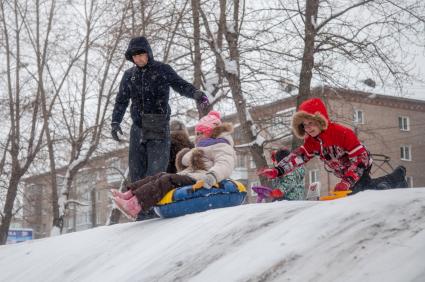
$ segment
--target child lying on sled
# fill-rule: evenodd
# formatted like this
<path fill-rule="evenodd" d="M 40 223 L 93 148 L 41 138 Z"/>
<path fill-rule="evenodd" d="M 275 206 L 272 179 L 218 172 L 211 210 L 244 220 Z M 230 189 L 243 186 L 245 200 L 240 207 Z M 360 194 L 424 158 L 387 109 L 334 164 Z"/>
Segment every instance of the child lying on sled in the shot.
<path fill-rule="evenodd" d="M 115 189 L 111 190 L 115 204 L 127 217 L 135 219 L 141 210 L 147 211 L 162 199 L 171 190 L 182 186 L 199 184 L 208 189 L 218 182 L 230 177 L 235 165 L 236 154 L 233 148 L 234 144 L 231 134 L 233 131 L 233 126 L 229 123 L 222 123 L 220 119 L 220 113 L 212 110 L 209 114 L 200 119 L 195 128 L 196 137 L 195 142 L 195 148 L 191 149 L 187 148 L 180 151 L 176 157 L 176 165 L 178 172 L 175 174 L 162 172 L 155 175 L 146 177 L 129 185 L 127 192 L 122 193 Z"/>

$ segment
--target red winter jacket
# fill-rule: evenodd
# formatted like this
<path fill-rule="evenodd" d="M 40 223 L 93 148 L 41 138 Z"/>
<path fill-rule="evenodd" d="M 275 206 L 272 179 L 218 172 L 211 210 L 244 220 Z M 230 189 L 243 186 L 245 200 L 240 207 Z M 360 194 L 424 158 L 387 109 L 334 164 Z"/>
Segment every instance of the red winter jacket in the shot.
<path fill-rule="evenodd" d="M 336 123 L 334 123 L 329 120 L 326 108 L 320 99 L 315 98 L 306 101 L 300 105 L 299 110 L 294 116 L 292 125 L 295 134 L 300 137 L 304 137 L 304 144 L 278 163 L 277 168 L 279 172 L 279 176 L 287 174 L 307 162 L 315 156 L 319 156 L 324 163 L 327 170 L 332 172 L 339 178 L 349 183 L 351 187 L 359 180 L 366 170 L 370 168 L 372 161 L 369 153 L 365 147 L 361 144 L 357 137 L 351 129 Z M 312 137 L 306 134 L 301 123 L 306 118 L 318 121 L 322 131 L 317 137 Z"/>

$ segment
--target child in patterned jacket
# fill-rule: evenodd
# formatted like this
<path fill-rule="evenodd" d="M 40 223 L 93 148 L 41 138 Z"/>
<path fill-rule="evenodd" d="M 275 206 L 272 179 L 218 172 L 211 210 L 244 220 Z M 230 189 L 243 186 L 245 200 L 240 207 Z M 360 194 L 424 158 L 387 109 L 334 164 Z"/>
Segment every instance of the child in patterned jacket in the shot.
<path fill-rule="evenodd" d="M 299 167 L 290 173 L 284 176 L 273 179 L 273 187 L 280 190 L 283 194 L 281 199 L 286 200 L 305 200 L 305 193 L 304 180 L 305 170 L 303 167 Z M 290 154 L 290 150 L 285 147 L 275 151 L 273 151 L 271 157 L 274 165 L 276 165 L 283 159 Z"/>

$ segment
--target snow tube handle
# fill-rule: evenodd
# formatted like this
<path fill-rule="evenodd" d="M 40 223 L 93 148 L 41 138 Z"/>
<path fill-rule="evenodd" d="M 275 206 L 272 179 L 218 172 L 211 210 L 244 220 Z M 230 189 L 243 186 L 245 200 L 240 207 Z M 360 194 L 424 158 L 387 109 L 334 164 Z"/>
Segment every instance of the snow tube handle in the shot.
<path fill-rule="evenodd" d="M 199 180 L 194 184 L 192 185 L 192 189 L 195 191 L 199 189 L 204 188 L 205 181 L 203 180 Z M 213 186 L 213 187 L 220 188 L 219 183 L 215 183 Z"/>

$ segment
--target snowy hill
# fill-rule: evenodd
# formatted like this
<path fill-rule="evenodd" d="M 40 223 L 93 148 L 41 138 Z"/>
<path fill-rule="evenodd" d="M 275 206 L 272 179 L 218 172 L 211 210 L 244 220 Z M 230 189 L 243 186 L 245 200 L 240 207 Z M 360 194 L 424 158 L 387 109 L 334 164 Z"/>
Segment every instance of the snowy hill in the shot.
<path fill-rule="evenodd" d="M 376 192 L 371 190 L 348 198 L 326 202 L 281 202 L 262 204 L 253 204 L 205 212 L 172 219 L 160 219 L 103 227 L 66 235 L 0 247 L 0 281 L 327 281 L 425 281 L 425 188 Z"/>

